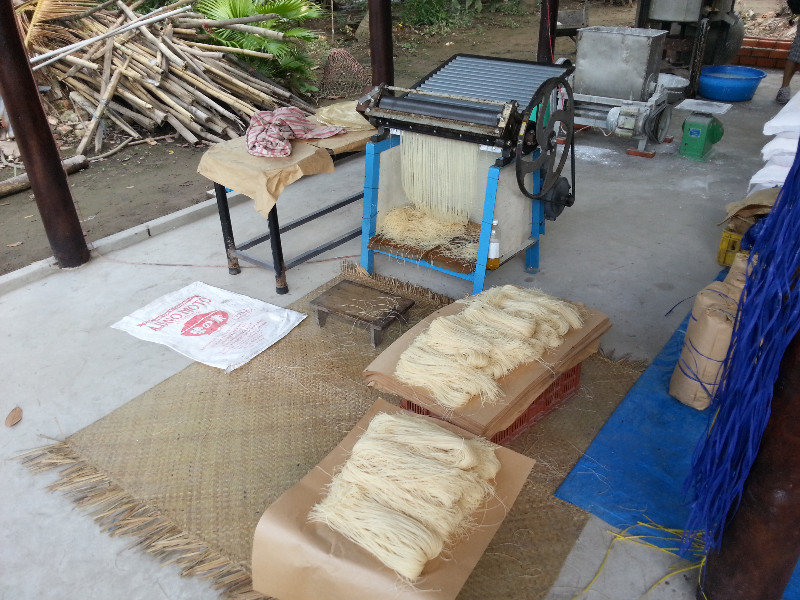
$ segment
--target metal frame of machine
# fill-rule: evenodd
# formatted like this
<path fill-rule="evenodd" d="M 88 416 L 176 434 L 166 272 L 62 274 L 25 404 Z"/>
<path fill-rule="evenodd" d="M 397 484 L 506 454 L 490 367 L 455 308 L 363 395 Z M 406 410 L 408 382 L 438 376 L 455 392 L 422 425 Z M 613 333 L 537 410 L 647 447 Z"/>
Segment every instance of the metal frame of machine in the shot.
<path fill-rule="evenodd" d="M 539 266 L 539 238 L 545 231 L 545 219 L 554 220 L 566 206 L 572 206 L 574 185 L 573 101 L 571 88 L 564 77 L 572 72 L 572 66 L 545 64 L 528 61 L 489 58 L 466 55 L 456 55 L 408 89 L 379 85 L 359 101 L 358 110 L 379 128 L 379 133 L 367 146 L 362 232 L 361 265 L 371 274 L 374 269 L 374 254 L 382 254 L 473 282 L 473 293 L 481 292 L 484 285 L 492 225 L 495 213 L 501 170 L 516 158 L 516 176 L 521 193 L 532 200 L 532 221 L 528 243 L 504 256 L 503 263 L 525 250 L 526 270 L 537 273 Z M 441 267 L 424 260 L 393 253 L 388 250 L 370 248 L 370 242 L 376 234 L 380 183 L 381 154 L 401 144 L 399 131 L 409 131 L 481 144 L 482 149 L 501 154 L 488 169 L 481 217 L 477 259 L 473 272 L 465 273 Z M 524 76 L 526 69 L 535 71 L 539 79 L 523 78 L 509 84 L 516 91 L 527 85 L 525 95 L 514 98 L 494 96 L 482 82 L 464 73 L 465 60 L 501 64 Z M 556 123 L 563 123 L 568 132 L 565 150 L 558 156 Z M 573 186 L 560 176 L 568 155 L 572 156 Z M 556 95 L 563 99 L 562 108 L 554 110 Z M 456 60 L 463 56 L 460 68 Z"/>
<path fill-rule="evenodd" d="M 476 294 L 483 290 L 486 275 L 490 238 L 495 210 L 500 172 L 504 165 L 496 164 L 489 167 L 487 175 L 480 235 L 475 270 L 470 273 L 462 273 L 441 267 L 421 259 L 415 259 L 368 247 L 370 240 L 376 235 L 377 225 L 380 160 L 380 153 L 400 145 L 399 135 L 391 135 L 382 140 L 368 143 L 367 148 L 361 246 L 361 265 L 371 274 L 374 270 L 374 257 L 376 253 L 405 261 L 472 282 L 472 293 Z M 530 244 L 525 250 L 525 267 L 528 272 L 537 273 L 539 268 L 539 237 L 545 233 L 545 200 L 532 200 L 532 222 Z M 533 173 L 533 191 L 539 191 L 541 184 L 539 173 Z M 502 262 L 506 262 L 518 254 L 517 252 L 507 256 Z"/>

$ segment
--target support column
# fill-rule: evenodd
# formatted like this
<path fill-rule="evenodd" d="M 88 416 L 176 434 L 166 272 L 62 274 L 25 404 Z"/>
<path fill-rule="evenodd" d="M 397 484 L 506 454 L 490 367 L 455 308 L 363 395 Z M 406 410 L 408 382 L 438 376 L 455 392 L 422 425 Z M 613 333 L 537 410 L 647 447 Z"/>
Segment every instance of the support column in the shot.
<path fill-rule="evenodd" d="M 650 10 L 651 0 L 638 0 L 637 5 L 637 9 L 635 21 L 635 27 L 640 28 L 646 28 L 648 23 L 648 17 Z"/>
<path fill-rule="evenodd" d="M 55 141 L 51 133 L 16 22 L 11 0 L 0 0 L 0 85 L 0 89 L 31 186 L 53 254 L 61 267 L 76 267 L 87 262 L 90 256 Z"/>
<path fill-rule="evenodd" d="M 539 29 L 539 35 L 537 51 L 537 61 L 552 64 L 554 61 L 554 51 L 556 36 L 557 17 L 559 5 L 559 0 L 542 0 Z"/>
<path fill-rule="evenodd" d="M 394 85 L 394 69 L 392 43 L 392 28 L 391 5 L 390 0 L 368 0 L 371 61 L 372 73 L 372 85 L 376 86 L 381 84 Z"/>
<path fill-rule="evenodd" d="M 774 392 L 770 419 L 763 436 L 759 451 L 745 486 L 741 505 L 725 531 L 719 553 L 709 555 L 702 590 L 698 590 L 698 597 L 710 600 L 780 600 L 800 555 L 800 333 L 794 339 L 785 352 Z"/>

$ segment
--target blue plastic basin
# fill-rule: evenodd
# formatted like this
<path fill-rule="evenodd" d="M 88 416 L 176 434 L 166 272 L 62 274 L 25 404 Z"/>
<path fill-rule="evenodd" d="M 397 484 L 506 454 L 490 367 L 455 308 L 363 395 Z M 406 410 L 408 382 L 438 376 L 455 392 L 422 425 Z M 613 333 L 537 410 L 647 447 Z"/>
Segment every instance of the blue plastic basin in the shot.
<path fill-rule="evenodd" d="M 699 84 L 699 92 L 701 96 L 713 100 L 732 102 L 751 100 L 760 82 L 767 75 L 763 70 L 741 66 L 724 66 L 707 66 L 702 68 Z"/>

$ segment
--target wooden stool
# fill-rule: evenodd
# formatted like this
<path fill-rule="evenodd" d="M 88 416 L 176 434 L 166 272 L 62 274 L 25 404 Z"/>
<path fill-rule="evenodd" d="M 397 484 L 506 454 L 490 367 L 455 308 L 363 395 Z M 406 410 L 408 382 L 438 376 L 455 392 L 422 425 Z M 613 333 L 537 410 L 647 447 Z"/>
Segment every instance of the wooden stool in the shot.
<path fill-rule="evenodd" d="M 310 302 L 315 312 L 320 327 L 324 326 L 327 316 L 331 314 L 343 318 L 357 326 L 371 329 L 371 346 L 376 347 L 381 343 L 384 331 L 395 319 L 407 324 L 406 312 L 414 305 L 414 301 L 400 296 L 383 292 L 367 286 L 349 281 L 343 280 Z"/>

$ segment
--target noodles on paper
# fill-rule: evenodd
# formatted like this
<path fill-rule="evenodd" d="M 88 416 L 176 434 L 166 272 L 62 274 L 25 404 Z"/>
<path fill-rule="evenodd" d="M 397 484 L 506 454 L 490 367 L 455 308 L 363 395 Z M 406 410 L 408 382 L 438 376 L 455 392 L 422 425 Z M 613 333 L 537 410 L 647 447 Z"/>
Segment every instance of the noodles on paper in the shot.
<path fill-rule="evenodd" d="M 467 440 L 425 419 L 409 413 L 377 414 L 354 447 L 349 458 L 332 480 L 326 497 L 310 510 L 309 521 L 324 523 L 371 553 L 385 565 L 407 579 L 419 578 L 426 563 L 437 556 L 458 536 L 467 532 L 472 524 L 471 517 L 495 491 L 492 482 L 501 467 L 493 445 L 482 438 Z"/>
<path fill-rule="evenodd" d="M 582 319 L 577 310 L 570 304 L 547 295 L 537 290 L 529 290 L 508 285 L 489 289 L 467 300 L 467 307 L 458 314 L 435 319 L 400 356 L 394 373 L 397 379 L 407 384 L 425 388 L 436 402 L 448 408 L 461 408 L 476 396 L 482 402 L 494 403 L 500 399 L 502 392 L 496 380 L 522 364 L 539 360 L 547 350 L 558 347 L 569 330 L 582 327 Z"/>

